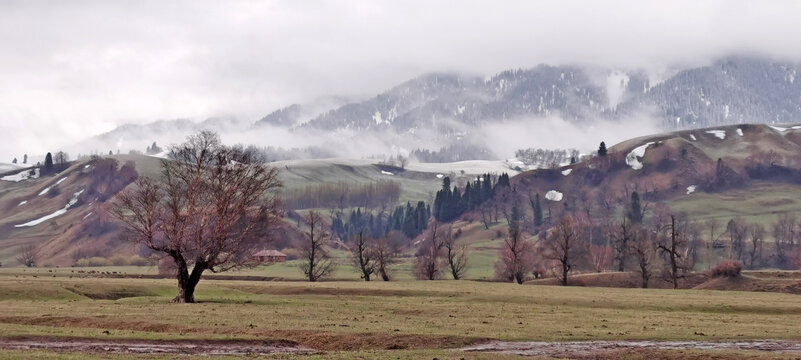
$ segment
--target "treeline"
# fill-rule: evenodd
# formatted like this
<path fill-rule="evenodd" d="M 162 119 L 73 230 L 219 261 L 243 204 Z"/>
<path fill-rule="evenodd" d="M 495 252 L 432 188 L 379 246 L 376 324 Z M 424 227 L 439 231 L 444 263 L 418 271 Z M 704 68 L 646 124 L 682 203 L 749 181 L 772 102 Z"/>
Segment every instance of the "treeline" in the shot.
<path fill-rule="evenodd" d="M 448 146 L 433 151 L 426 149 L 417 149 L 411 152 L 410 157 L 414 159 L 418 162 L 431 163 L 437 163 L 452 162 L 470 160 L 492 160 L 497 158 L 490 150 L 482 146 L 466 143 L 455 143 Z"/>
<path fill-rule="evenodd" d="M 423 201 L 419 201 L 415 207 L 408 203 L 404 206 L 398 206 L 390 213 L 379 212 L 378 214 L 360 209 L 352 210 L 350 214 L 345 220 L 340 212 L 333 217 L 331 224 L 332 231 L 341 239 L 345 241 L 361 233 L 366 237 L 381 238 L 393 231 L 399 231 L 409 238 L 414 238 L 421 234 L 426 228 L 431 214 L 431 209 Z"/>
<path fill-rule="evenodd" d="M 576 149 L 552 149 L 529 148 L 525 149 L 520 149 L 515 152 L 515 157 L 520 161 L 527 165 L 539 168 L 549 168 L 566 164 L 572 164 L 579 161 L 580 152 Z"/>
<path fill-rule="evenodd" d="M 389 180 L 380 180 L 376 182 L 361 184 L 350 184 L 342 183 L 309 185 L 302 189 L 284 191 L 284 202 L 290 209 L 302 209 L 321 208 L 342 209 L 356 207 L 372 209 L 383 208 L 398 202 L 402 188 L 399 183 Z"/>
<path fill-rule="evenodd" d="M 444 177 L 442 189 L 437 192 L 435 198 L 433 212 L 434 217 L 439 221 L 446 222 L 453 220 L 464 213 L 475 209 L 488 200 L 492 198 L 497 188 L 510 187 L 510 179 L 508 174 L 504 173 L 494 181 L 493 177 L 489 174 L 485 174 L 478 178 L 472 182 L 468 182 L 462 191 L 455 185 L 451 190 L 451 182 L 449 177 Z"/>

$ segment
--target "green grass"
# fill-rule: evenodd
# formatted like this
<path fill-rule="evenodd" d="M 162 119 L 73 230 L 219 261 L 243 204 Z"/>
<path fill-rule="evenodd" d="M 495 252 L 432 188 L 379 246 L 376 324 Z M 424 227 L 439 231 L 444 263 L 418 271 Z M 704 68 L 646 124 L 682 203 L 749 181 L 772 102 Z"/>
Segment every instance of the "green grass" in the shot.
<path fill-rule="evenodd" d="M 746 221 L 761 223 L 767 230 L 781 212 L 795 213 L 801 212 L 801 186 L 785 184 L 754 182 L 751 187 L 744 189 L 736 189 L 714 194 L 699 192 L 673 199 L 666 203 L 676 211 L 685 211 L 696 221 L 701 222 L 711 218 L 719 220 L 721 229 L 725 229 L 725 224 L 728 220 L 737 216 L 742 216 Z"/>

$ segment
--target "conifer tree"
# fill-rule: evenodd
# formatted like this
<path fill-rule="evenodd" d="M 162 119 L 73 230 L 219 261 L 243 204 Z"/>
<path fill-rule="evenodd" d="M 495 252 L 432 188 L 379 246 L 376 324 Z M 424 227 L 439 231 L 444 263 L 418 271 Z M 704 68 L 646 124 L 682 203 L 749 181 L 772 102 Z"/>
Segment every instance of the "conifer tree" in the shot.
<path fill-rule="evenodd" d="M 608 152 L 606 145 L 604 141 L 603 140 L 600 144 L 598 151 L 598 155 L 601 156 L 606 156 Z"/>
<path fill-rule="evenodd" d="M 542 225 L 543 223 L 543 217 L 539 193 L 537 193 L 535 197 L 533 209 L 534 225 L 538 227 Z"/>
<path fill-rule="evenodd" d="M 628 214 L 628 218 L 634 223 L 641 224 L 643 218 L 642 209 L 640 201 L 639 195 L 636 191 L 631 194 L 631 198 L 630 207 Z"/>
<path fill-rule="evenodd" d="M 52 173 L 54 167 L 52 154 L 49 151 L 46 155 L 45 159 L 44 168 L 44 172 L 47 174 Z"/>

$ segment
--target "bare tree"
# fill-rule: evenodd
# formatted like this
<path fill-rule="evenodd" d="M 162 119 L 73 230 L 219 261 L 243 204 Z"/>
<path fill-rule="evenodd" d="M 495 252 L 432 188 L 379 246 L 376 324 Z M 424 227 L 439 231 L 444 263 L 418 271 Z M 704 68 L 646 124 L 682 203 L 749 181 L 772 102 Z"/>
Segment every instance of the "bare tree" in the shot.
<path fill-rule="evenodd" d="M 466 246 L 460 242 L 453 232 L 452 225 L 449 225 L 447 232 L 443 236 L 443 246 L 445 250 L 446 259 L 452 276 L 454 280 L 458 280 L 462 278 L 467 269 L 468 261 L 468 254 Z"/>
<path fill-rule="evenodd" d="M 623 272 L 626 268 L 626 262 L 630 255 L 631 244 L 632 238 L 635 236 L 636 226 L 625 216 L 621 218 L 619 223 L 615 222 L 607 225 L 607 237 L 611 239 L 612 245 L 614 252 L 614 262 L 617 268 L 617 271 Z"/>
<path fill-rule="evenodd" d="M 762 265 L 763 239 L 766 232 L 764 226 L 758 223 L 753 223 L 748 226 L 749 232 L 748 231 L 749 239 L 749 246 L 747 252 L 748 268 L 753 269 L 757 268 Z"/>
<path fill-rule="evenodd" d="M 438 278 L 443 270 L 441 265 L 442 249 L 443 248 L 442 235 L 438 232 L 439 225 L 436 220 L 432 220 L 430 230 L 423 234 L 421 244 L 416 253 L 414 265 L 416 278 L 423 280 L 434 280 Z"/>
<path fill-rule="evenodd" d="M 584 232 L 583 225 L 580 220 L 573 214 L 566 214 L 555 226 L 549 235 L 546 242 L 547 252 L 549 258 L 558 262 L 560 266 L 560 271 L 559 276 L 561 285 L 568 286 L 568 275 L 579 262 L 582 255 L 582 244 Z"/>
<path fill-rule="evenodd" d="M 726 233 L 728 234 L 730 241 L 729 258 L 744 261 L 745 244 L 748 233 L 748 225 L 742 217 L 736 217 L 728 222 L 726 229 Z"/>
<path fill-rule="evenodd" d="M 526 275 L 532 271 L 534 267 L 533 247 L 532 242 L 525 238 L 524 234 L 521 228 L 522 216 L 516 203 L 511 208 L 507 235 L 499 254 L 499 258 L 496 264 L 496 273 L 499 278 L 512 280 L 520 284 L 524 282 Z"/>
<path fill-rule="evenodd" d="M 186 142 L 171 148 L 172 160 L 161 160 L 162 173 L 160 178 L 140 177 L 132 187 L 118 195 L 112 214 L 124 224 L 128 239 L 171 257 L 177 267 L 178 293 L 175 302 L 194 303 L 194 291 L 204 271 L 218 272 L 253 264 L 251 254 L 253 244 L 264 240 L 279 220 L 280 207 L 274 192 L 280 185 L 277 169 L 253 163 L 249 157 L 237 153 L 221 144 L 218 134 L 204 131 L 188 137 Z"/>
<path fill-rule="evenodd" d="M 20 248 L 20 251 L 16 259 L 19 263 L 26 267 L 35 267 L 38 256 L 35 245 L 25 245 Z"/>
<path fill-rule="evenodd" d="M 376 269 L 383 281 L 390 281 L 390 268 L 398 262 L 397 258 L 398 258 L 402 244 L 407 239 L 401 231 L 394 230 L 386 234 L 383 238 L 376 241 L 374 249 Z"/>
<path fill-rule="evenodd" d="M 377 264 L 375 260 L 375 247 L 370 243 L 372 242 L 370 238 L 365 236 L 363 231 L 359 231 L 358 235 L 353 237 L 351 240 L 350 248 L 351 258 L 356 268 L 360 273 L 360 277 L 366 281 L 370 281 L 371 275 L 375 272 Z"/>
<path fill-rule="evenodd" d="M 705 228 L 709 233 L 709 241 L 710 245 L 713 245 L 717 239 L 716 239 L 715 235 L 717 230 L 719 226 L 719 222 L 715 219 L 714 218 L 710 218 L 703 223 Z"/>
<path fill-rule="evenodd" d="M 308 227 L 308 231 L 304 232 L 304 236 L 299 245 L 300 256 L 302 261 L 300 267 L 304 274 L 311 283 L 322 279 L 330 275 L 333 271 L 335 267 L 329 252 L 329 248 L 332 238 L 332 234 L 325 230 L 325 224 L 321 215 L 315 211 L 310 211 L 304 218 L 304 222 Z"/>
<path fill-rule="evenodd" d="M 668 210 L 663 216 L 656 218 L 663 220 L 656 223 L 657 233 L 656 238 L 658 251 L 666 258 L 667 269 L 666 274 L 672 284 L 674 289 L 678 289 L 678 280 L 684 277 L 684 273 L 688 270 L 686 263 L 687 243 L 688 245 L 687 236 L 691 225 L 688 221 L 685 214 L 681 213 L 675 213 Z"/>
<path fill-rule="evenodd" d="M 789 254 L 794 250 L 797 236 L 798 236 L 797 227 L 797 219 L 794 215 L 786 213 L 782 213 L 778 217 L 776 222 L 772 224 L 775 250 L 775 263 L 777 267 L 785 269 L 789 267 L 790 263 L 789 258 Z"/>
<path fill-rule="evenodd" d="M 641 276 L 641 288 L 647 288 L 653 273 L 655 264 L 658 260 L 657 253 L 655 246 L 655 242 L 648 236 L 652 235 L 645 230 L 635 227 L 632 232 L 629 241 L 630 252 L 636 262 L 637 270 Z"/>

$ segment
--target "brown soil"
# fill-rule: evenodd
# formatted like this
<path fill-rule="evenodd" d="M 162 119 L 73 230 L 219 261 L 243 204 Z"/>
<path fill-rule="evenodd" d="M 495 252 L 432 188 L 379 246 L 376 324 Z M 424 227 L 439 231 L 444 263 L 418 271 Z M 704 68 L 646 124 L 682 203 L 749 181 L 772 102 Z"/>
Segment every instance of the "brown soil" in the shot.
<path fill-rule="evenodd" d="M 137 321 L 122 321 L 104 318 L 56 316 L 48 317 L 9 316 L 0 318 L 1 323 L 63 327 L 95 328 L 103 331 L 114 330 L 127 330 L 163 333 L 243 335 L 267 339 L 271 341 L 287 342 L 316 350 L 335 351 L 362 350 L 422 349 L 437 348 L 456 348 L 487 341 L 489 339 L 468 337 L 436 335 L 405 334 L 393 332 L 387 333 L 338 333 L 304 330 L 276 330 L 240 329 L 228 327 L 222 328 L 193 328 L 170 324 L 162 324 Z"/>
<path fill-rule="evenodd" d="M 540 356 L 582 359 L 611 359 L 632 358 L 653 360 L 658 359 L 692 358 L 703 359 L 733 359 L 732 351 L 749 351 L 758 354 L 767 353 L 785 358 L 789 355 L 801 356 L 801 341 L 758 340 L 756 341 L 592 341 L 570 342 L 509 342 L 495 341 L 475 346 L 462 348 L 461 351 L 475 352 L 498 353 L 528 356 Z M 682 356 L 676 357 L 677 352 L 683 352 L 688 357 Z M 740 354 L 744 358 L 753 357 L 748 354 Z M 693 355 L 691 351 L 700 351 Z"/>
<path fill-rule="evenodd" d="M 569 277 L 568 282 L 569 286 L 600 287 L 631 288 L 641 288 L 641 279 L 639 274 L 632 272 L 604 272 L 600 273 L 577 274 Z M 705 282 L 709 277 L 704 273 L 693 273 L 684 278 L 679 281 L 680 288 L 685 289 L 693 288 Z M 668 281 L 658 278 L 653 278 L 649 281 L 648 288 L 672 288 L 672 284 Z M 537 285 L 560 285 L 558 279 L 554 278 L 548 278 L 528 281 L 526 284 Z"/>
<path fill-rule="evenodd" d="M 244 355 L 295 354 L 311 354 L 316 352 L 290 342 L 282 341 L 236 341 L 182 340 L 178 341 L 118 339 L 110 340 L 75 338 L 47 337 L 21 337 L 15 338 L 0 339 L 0 349 L 9 350 L 42 350 L 65 351 L 112 354 L 178 354 L 201 355 Z"/>
<path fill-rule="evenodd" d="M 235 285 L 221 285 L 221 286 L 254 294 L 285 295 L 324 295 L 347 296 L 447 296 L 449 295 L 435 292 L 408 290 L 371 289 L 349 288 L 304 287 L 294 286 L 271 286 L 267 287 L 261 286 Z"/>
<path fill-rule="evenodd" d="M 789 279 L 753 278 L 749 276 L 740 276 L 735 278 L 718 278 L 712 279 L 697 286 L 693 289 L 706 290 L 719 290 L 742 291 L 767 292 L 773 292 L 795 294 L 801 294 L 801 281 Z"/>

